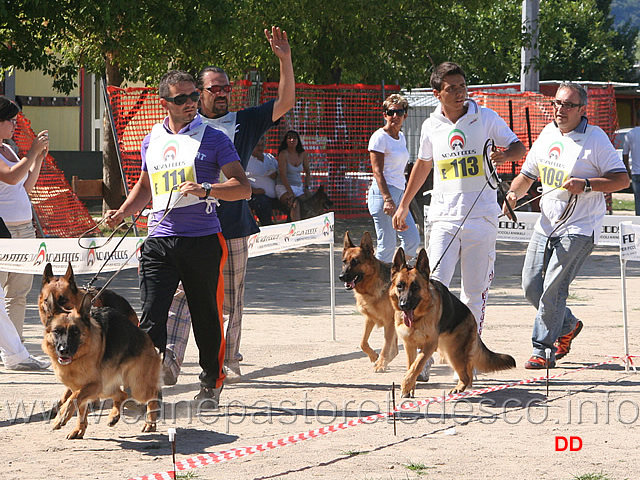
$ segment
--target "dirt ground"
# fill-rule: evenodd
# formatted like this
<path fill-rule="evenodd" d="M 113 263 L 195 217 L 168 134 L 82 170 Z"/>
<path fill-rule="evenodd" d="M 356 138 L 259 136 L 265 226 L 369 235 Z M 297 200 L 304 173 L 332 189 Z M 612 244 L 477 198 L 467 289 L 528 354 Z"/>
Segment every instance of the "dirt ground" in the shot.
<path fill-rule="evenodd" d="M 571 288 L 570 307 L 586 325 L 567 356 L 552 371 L 548 392 L 544 381 L 518 383 L 545 375 L 522 368 L 530 353 L 534 309 L 524 300 L 519 283 L 526 244 L 499 242 L 495 278 L 490 294 L 483 340 L 492 350 L 512 354 L 519 366 L 511 371 L 480 375 L 471 390 L 495 387 L 495 391 L 404 411 L 396 420 L 396 433 L 388 417 L 373 423 L 361 424 L 284 447 L 265 451 L 196 469 L 178 478 L 219 479 L 418 479 L 570 479 L 599 474 L 611 480 L 639 478 L 640 462 L 636 447 L 640 441 L 640 376 L 615 361 L 592 368 L 585 368 L 624 354 L 620 267 L 617 248 L 597 247 Z M 182 375 L 177 385 L 163 388 L 164 414 L 156 433 L 143 434 L 134 410 L 127 410 L 115 428 L 106 426 L 107 410 L 91 416 L 85 440 L 65 440 L 71 425 L 54 432 L 46 412 L 64 390 L 51 372 L 15 373 L 0 369 L 0 439 L 6 446 L 0 451 L 3 479 L 126 479 L 172 470 L 172 453 L 166 429 L 177 428 L 176 460 L 184 460 L 202 454 L 262 444 L 324 427 L 391 410 L 391 385 L 400 383 L 406 368 L 403 349 L 385 374 L 376 374 L 359 347 L 363 319 L 356 310 L 353 297 L 338 280 L 343 233 L 348 228 L 357 241 L 365 230 L 373 231 L 372 221 L 366 219 L 335 222 L 335 271 L 329 272 L 329 247 L 317 246 L 250 259 L 241 353 L 243 382 L 224 386 L 220 411 L 199 411 L 192 399 L 198 388 L 197 348 L 191 338 Z M 627 270 L 630 354 L 640 354 L 640 295 L 640 264 L 629 263 Z M 418 384 L 415 401 L 443 395 L 453 386 L 451 367 L 436 363 L 429 383 Z M 39 355 L 42 330 L 35 304 L 41 279 L 35 278 L 26 320 L 25 341 L 30 352 Z M 119 275 L 111 287 L 127 297 L 139 312 L 136 270 L 127 270 Z M 336 279 L 336 341 L 331 339 L 330 274 Z M 376 350 L 382 346 L 382 331 L 374 331 L 370 342 Z"/>

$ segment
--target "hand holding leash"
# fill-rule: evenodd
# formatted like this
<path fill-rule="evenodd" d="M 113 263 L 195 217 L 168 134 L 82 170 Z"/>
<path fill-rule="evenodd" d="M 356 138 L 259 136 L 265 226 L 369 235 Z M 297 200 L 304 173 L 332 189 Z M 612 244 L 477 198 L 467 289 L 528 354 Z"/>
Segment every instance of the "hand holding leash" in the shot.
<path fill-rule="evenodd" d="M 506 156 L 504 152 L 497 150 L 492 139 L 488 139 L 484 145 L 483 154 L 484 161 L 487 171 L 485 174 L 488 183 L 490 187 L 497 190 L 503 201 L 503 213 L 504 211 L 505 205 L 508 211 L 508 216 L 512 221 L 517 222 L 517 217 L 507 197 L 508 192 L 505 191 L 502 181 L 498 175 L 494 165 L 500 165 L 506 161 Z"/>

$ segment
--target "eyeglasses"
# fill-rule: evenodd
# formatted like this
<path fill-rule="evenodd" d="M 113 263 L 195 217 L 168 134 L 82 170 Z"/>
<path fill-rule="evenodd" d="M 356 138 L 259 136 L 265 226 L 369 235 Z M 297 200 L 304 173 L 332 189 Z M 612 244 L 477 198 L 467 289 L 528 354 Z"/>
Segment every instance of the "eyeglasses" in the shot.
<path fill-rule="evenodd" d="M 387 109 L 385 112 L 386 115 L 390 117 L 392 117 L 395 115 L 401 116 L 405 115 L 406 111 L 405 109 Z"/>
<path fill-rule="evenodd" d="M 583 106 L 583 104 L 577 104 L 570 102 L 563 102 L 559 100 L 552 100 L 551 102 L 552 106 L 558 109 L 562 108 L 563 107 L 567 109 L 572 109 L 574 108 Z"/>
<path fill-rule="evenodd" d="M 233 87 L 231 87 L 233 86 L 228 84 L 222 86 L 218 85 L 214 85 L 207 87 L 203 89 L 206 90 L 215 95 L 220 93 L 221 91 L 227 94 L 231 92 Z"/>
<path fill-rule="evenodd" d="M 200 96 L 200 92 L 194 92 L 188 95 L 184 94 L 178 95 L 174 97 L 164 97 L 165 100 L 173 103 L 178 106 L 185 104 L 189 100 L 195 103 L 199 100 Z"/>
<path fill-rule="evenodd" d="M 12 118 L 12 119 L 3 120 L 5 121 L 13 123 L 13 125 L 17 125 L 17 120 L 16 118 Z"/>

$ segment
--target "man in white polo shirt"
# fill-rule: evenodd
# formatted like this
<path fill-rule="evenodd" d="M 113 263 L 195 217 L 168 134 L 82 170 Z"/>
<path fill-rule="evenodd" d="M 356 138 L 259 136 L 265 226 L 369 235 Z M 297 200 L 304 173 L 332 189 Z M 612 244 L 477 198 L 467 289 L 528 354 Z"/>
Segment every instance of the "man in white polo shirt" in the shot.
<path fill-rule="evenodd" d="M 631 177 L 635 201 L 635 215 L 640 216 L 640 109 L 636 113 L 636 122 L 637 126 L 629 131 L 625 137 L 623 147 L 623 161 Z M 631 157 L 631 163 L 628 162 Z"/>
<path fill-rule="evenodd" d="M 570 285 L 597 242 L 606 210 L 604 195 L 628 187 L 629 180 L 625 167 L 606 134 L 597 126 L 589 125 L 586 117 L 587 91 L 577 83 L 565 82 L 558 87 L 553 104 L 554 121 L 547 125 L 533 144 L 519 175 L 515 178 L 505 198 L 513 206 L 526 193 L 533 182 L 540 177 L 544 193 L 540 202 L 541 214 L 528 247 L 522 273 L 522 284 L 526 299 L 537 309 L 532 335 L 533 353 L 524 366 L 528 369 L 542 369 L 555 366 L 557 360 L 569 353 L 572 341 L 580 332 L 583 326 L 566 305 Z M 546 360 L 545 349 L 551 349 L 550 359 Z"/>

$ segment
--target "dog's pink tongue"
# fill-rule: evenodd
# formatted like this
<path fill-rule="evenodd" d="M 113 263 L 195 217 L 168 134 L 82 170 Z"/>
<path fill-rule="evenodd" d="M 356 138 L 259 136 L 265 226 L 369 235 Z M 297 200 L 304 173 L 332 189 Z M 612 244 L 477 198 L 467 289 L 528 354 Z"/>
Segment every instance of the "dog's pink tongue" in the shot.
<path fill-rule="evenodd" d="M 355 287 L 355 281 L 351 281 L 349 282 L 345 282 L 345 288 L 350 289 L 356 288 Z"/>
<path fill-rule="evenodd" d="M 403 319 L 404 323 L 407 327 L 411 328 L 413 323 L 414 314 L 413 310 L 409 310 L 411 311 L 403 311 Z"/>

